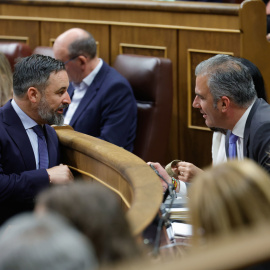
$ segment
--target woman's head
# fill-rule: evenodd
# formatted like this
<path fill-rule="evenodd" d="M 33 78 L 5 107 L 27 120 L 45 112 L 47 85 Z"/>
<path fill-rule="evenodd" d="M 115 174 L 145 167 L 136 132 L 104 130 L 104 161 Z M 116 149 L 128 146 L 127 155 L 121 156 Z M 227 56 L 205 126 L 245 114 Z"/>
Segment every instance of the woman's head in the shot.
<path fill-rule="evenodd" d="M 247 227 L 251 227 L 256 224 L 270 218 L 270 178 L 266 172 L 254 162 L 248 159 L 241 161 L 234 160 L 208 169 L 203 173 L 194 178 L 194 182 L 190 188 L 189 193 L 189 203 L 191 224 L 193 225 L 193 230 L 194 244 L 201 244 L 210 240 L 218 236 L 225 236 L 233 231 Z"/>
<path fill-rule="evenodd" d="M 136 245 L 135 240 L 131 234 L 128 222 L 121 207 L 120 199 L 110 190 L 101 185 L 83 181 L 78 181 L 67 186 L 59 186 L 51 188 L 43 192 L 38 196 L 36 209 L 40 209 L 55 212 L 67 218 L 69 222 L 90 239 L 95 249 L 98 258 L 101 264 L 113 263 L 134 258 L 139 255 L 139 250 Z"/>

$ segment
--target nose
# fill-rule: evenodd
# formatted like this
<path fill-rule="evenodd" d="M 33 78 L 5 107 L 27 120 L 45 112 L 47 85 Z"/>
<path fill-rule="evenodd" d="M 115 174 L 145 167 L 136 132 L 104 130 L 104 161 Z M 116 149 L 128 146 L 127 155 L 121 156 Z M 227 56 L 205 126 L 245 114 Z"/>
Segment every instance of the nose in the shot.
<path fill-rule="evenodd" d="M 192 106 L 195 108 L 200 108 L 200 104 L 199 103 L 198 98 L 199 97 L 195 96 Z"/>
<path fill-rule="evenodd" d="M 70 96 L 69 95 L 67 91 L 64 95 L 63 103 L 66 104 L 70 104 L 71 102 Z"/>

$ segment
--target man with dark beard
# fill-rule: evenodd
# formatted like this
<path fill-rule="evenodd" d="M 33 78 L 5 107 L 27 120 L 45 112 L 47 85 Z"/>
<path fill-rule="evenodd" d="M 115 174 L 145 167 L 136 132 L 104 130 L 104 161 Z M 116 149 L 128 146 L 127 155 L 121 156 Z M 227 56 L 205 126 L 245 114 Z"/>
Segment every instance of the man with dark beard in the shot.
<path fill-rule="evenodd" d="M 60 164 L 60 155 L 58 141 L 56 133 L 49 125 L 53 124 L 60 125 L 63 123 L 63 111 L 70 103 L 70 98 L 67 89 L 69 85 L 68 77 L 63 63 L 48 56 L 37 55 L 34 55 L 21 59 L 15 66 L 13 81 L 14 92 L 13 99 L 8 102 L 0 110 L 0 224 L 10 217 L 21 212 L 32 210 L 34 205 L 34 200 L 39 191 L 49 186 L 49 184 L 65 184 L 73 181 L 73 176 L 68 167 L 65 165 Z"/>

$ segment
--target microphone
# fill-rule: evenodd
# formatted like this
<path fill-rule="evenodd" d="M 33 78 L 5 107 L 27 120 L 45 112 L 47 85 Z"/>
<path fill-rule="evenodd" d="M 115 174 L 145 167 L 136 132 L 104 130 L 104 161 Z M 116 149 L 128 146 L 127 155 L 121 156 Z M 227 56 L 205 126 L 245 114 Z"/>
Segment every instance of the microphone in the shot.
<path fill-rule="evenodd" d="M 167 195 L 167 196 L 164 196 L 165 197 L 163 201 L 164 202 L 166 198 L 169 194 L 172 198 L 173 200 L 174 198 L 174 192 L 172 192 L 176 189 L 175 188 L 173 184 L 169 184 L 165 178 L 161 175 L 160 174 L 152 164 L 150 164 L 150 166 L 161 179 L 168 185 L 168 189 L 166 190 L 165 194 L 166 195 L 166 193 L 170 193 L 168 194 Z"/>
<path fill-rule="evenodd" d="M 172 228 L 171 223 L 169 219 L 170 215 L 169 211 L 166 211 L 165 205 L 162 203 L 160 207 L 160 210 L 161 216 L 158 223 L 156 235 L 153 252 L 154 257 L 156 257 L 159 253 L 160 246 L 160 242 L 162 227 L 165 226 L 167 234 L 168 237 L 171 243 L 175 243 L 174 233 Z"/>
<path fill-rule="evenodd" d="M 166 211 L 165 205 L 162 203 L 160 207 L 161 216 L 159 220 L 154 247 L 153 254 L 155 256 L 157 256 L 159 252 L 160 239 L 162 226 L 164 225 L 166 229 L 166 230 L 169 240 L 173 243 L 175 242 L 174 235 L 170 220 L 169 219 L 170 215 L 169 211 Z M 172 206 L 175 196 L 174 192 L 175 188 L 173 184 L 169 184 L 166 180 L 156 169 L 151 163 L 150 166 L 155 172 L 168 186 L 168 187 L 164 195 L 163 203 L 165 201 L 167 196 L 169 195 L 171 196 L 171 200 L 170 204 L 168 208 L 170 209 Z"/>
<path fill-rule="evenodd" d="M 173 229 L 172 228 L 170 219 L 170 215 L 169 211 L 166 211 L 166 208 L 164 204 L 162 203 L 160 207 L 160 211 L 162 216 L 163 222 L 166 229 L 169 240 L 173 243 L 175 242 Z"/>

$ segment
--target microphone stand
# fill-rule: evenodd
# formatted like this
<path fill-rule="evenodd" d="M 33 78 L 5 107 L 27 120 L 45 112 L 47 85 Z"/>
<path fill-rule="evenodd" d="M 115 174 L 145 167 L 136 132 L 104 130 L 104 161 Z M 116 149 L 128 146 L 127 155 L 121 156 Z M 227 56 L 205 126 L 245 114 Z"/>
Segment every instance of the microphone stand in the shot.
<path fill-rule="evenodd" d="M 153 251 L 153 255 L 156 257 L 159 253 L 160 240 L 161 234 L 162 226 L 165 226 L 167 231 L 168 237 L 173 244 L 174 242 L 174 238 L 171 226 L 171 223 L 169 219 L 170 218 L 170 214 L 168 210 L 167 212 L 163 203 L 160 208 L 161 214 L 161 216 L 159 220 L 155 242 Z M 171 209 L 175 196 L 174 192 L 175 188 L 173 184 L 169 184 L 164 177 L 159 174 L 159 173 L 151 163 L 150 165 L 151 167 L 156 173 L 168 186 L 169 195 L 172 197 L 170 198 L 172 198 L 168 209 Z"/>

